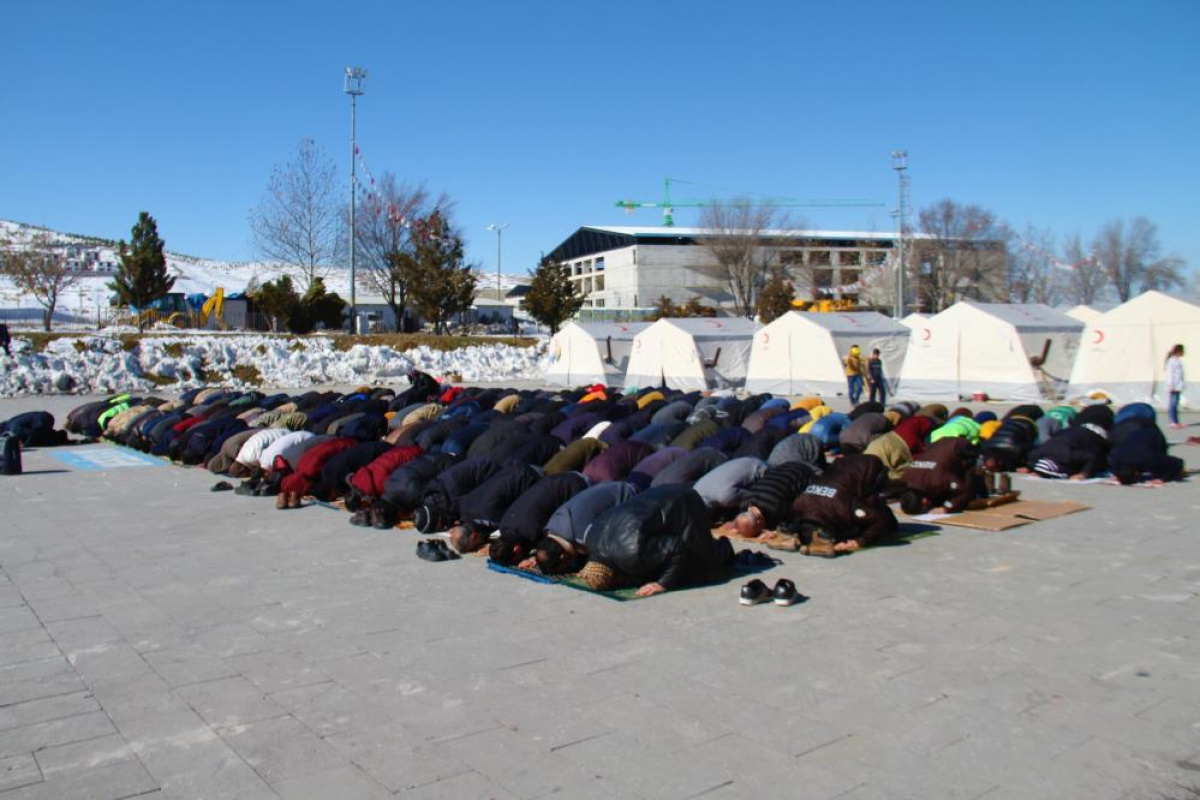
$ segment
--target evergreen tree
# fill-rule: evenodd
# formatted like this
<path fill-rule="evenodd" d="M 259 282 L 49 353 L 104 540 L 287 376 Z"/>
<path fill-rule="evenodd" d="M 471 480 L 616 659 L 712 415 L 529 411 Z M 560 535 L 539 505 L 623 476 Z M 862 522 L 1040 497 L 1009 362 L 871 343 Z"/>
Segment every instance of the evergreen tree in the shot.
<path fill-rule="evenodd" d="M 119 304 L 132 306 L 137 311 L 143 311 L 154 301 L 166 296 L 173 287 L 175 279 L 168 273 L 164 251 L 164 243 L 158 235 L 156 222 L 148 213 L 143 211 L 132 229 L 129 246 L 123 239 L 118 244 L 118 256 L 120 263 L 117 274 L 109 286 L 117 295 Z M 140 313 L 137 320 L 139 331 L 144 330 L 146 319 Z"/>
<path fill-rule="evenodd" d="M 323 326 L 326 330 L 340 329 L 343 325 L 347 304 L 337 293 L 327 293 L 323 278 L 315 277 L 300 302 L 301 307 L 311 323 L 311 327 Z"/>
<path fill-rule="evenodd" d="M 782 271 L 777 269 L 772 271 L 771 275 L 760 291 L 756 306 L 756 312 L 762 323 L 769 323 L 791 310 L 795 291 L 793 283 L 784 279 Z"/>
<path fill-rule="evenodd" d="M 537 268 L 533 273 L 530 288 L 523 301 L 524 308 L 538 323 L 550 327 L 551 336 L 556 333 L 561 325 L 575 315 L 584 304 L 584 296 L 578 292 L 565 267 L 555 262 L 547 256 L 543 256 Z"/>
<path fill-rule="evenodd" d="M 260 312 L 268 318 L 272 332 L 277 332 L 281 325 L 290 329 L 292 319 L 296 314 L 300 305 L 300 299 L 295 290 L 290 276 L 284 275 L 273 281 L 267 282 L 247 292 Z"/>
<path fill-rule="evenodd" d="M 433 322 L 435 334 L 445 333 L 452 318 L 469 310 L 474 301 L 476 278 L 465 260 L 463 242 L 443 212 L 436 210 L 428 216 L 417 221 L 414 227 L 414 244 L 413 263 L 415 275 L 411 293 L 413 303 L 423 318 Z"/>

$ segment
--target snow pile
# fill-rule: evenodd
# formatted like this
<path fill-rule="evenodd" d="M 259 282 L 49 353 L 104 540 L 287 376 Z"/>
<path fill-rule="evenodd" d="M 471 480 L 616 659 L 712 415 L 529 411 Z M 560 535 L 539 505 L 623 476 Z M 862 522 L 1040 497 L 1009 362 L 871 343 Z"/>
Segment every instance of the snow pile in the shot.
<path fill-rule="evenodd" d="M 319 337 L 296 339 L 250 335 L 186 335 L 145 337 L 128 351 L 120 339 L 97 335 L 55 339 L 41 352 L 34 352 L 30 340 L 14 336 L 11 359 L 0 352 L 0 396 L 51 393 L 107 393 L 120 391 L 179 390 L 215 384 L 239 387 L 292 388 L 328 384 L 384 384 L 401 380 L 412 367 L 436 376 L 455 375 L 468 382 L 500 382 L 512 380 L 539 380 L 545 375 L 546 344 L 525 348 L 496 344 L 440 352 L 423 346 L 401 352 L 386 346 L 355 345 L 347 351 L 338 351 L 330 339 Z"/>

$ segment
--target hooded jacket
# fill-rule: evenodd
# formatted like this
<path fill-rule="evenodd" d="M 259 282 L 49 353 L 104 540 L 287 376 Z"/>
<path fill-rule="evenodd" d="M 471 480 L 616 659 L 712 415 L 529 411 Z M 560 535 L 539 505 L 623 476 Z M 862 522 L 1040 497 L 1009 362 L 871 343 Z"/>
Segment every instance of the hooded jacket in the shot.
<path fill-rule="evenodd" d="M 855 539 L 866 545 L 895 533 L 898 527 L 897 520 L 880 493 L 887 479 L 885 467 L 880 460 L 872 456 L 851 454 L 844 456 L 831 464 L 820 476 L 814 478 L 793 504 L 793 518 L 796 523 L 809 523 L 822 527 L 840 541 Z"/>
<path fill-rule="evenodd" d="M 357 440 L 349 438 L 334 438 L 307 449 L 295 464 L 292 472 L 284 477 L 280 485 L 280 491 L 306 495 L 311 494 L 317 485 L 325 464 L 337 454 L 355 447 L 360 444 Z"/>
<path fill-rule="evenodd" d="M 1031 451 L 1027 461 L 1029 467 L 1044 477 L 1065 479 L 1080 473 L 1085 477 L 1092 477 L 1106 470 L 1109 445 L 1106 433 L 1095 425 L 1066 427 L 1042 444 Z"/>
<path fill-rule="evenodd" d="M 621 442 L 610 447 L 604 452 L 592 459 L 583 469 L 583 473 L 592 483 L 625 480 L 632 470 L 642 461 L 656 452 L 653 446 L 643 442 Z"/>
<path fill-rule="evenodd" d="M 765 461 L 752 458 L 740 458 L 727 461 L 715 467 L 696 481 L 693 488 L 700 496 L 710 510 L 731 510 L 743 508 L 751 486 L 767 472 L 768 466 Z"/>
<path fill-rule="evenodd" d="M 454 463 L 452 458 L 444 453 L 425 453 L 397 468 L 388 475 L 378 496 L 396 508 L 405 511 L 412 511 L 420 505 L 431 482 L 444 470 Z M 357 483 L 355 488 L 362 488 Z"/>
<path fill-rule="evenodd" d="M 485 457 L 468 459 L 448 467 L 429 483 L 422 503 L 431 506 L 448 519 L 452 520 L 459 519 L 459 500 L 464 496 L 480 486 L 501 470 L 501 465 Z"/>

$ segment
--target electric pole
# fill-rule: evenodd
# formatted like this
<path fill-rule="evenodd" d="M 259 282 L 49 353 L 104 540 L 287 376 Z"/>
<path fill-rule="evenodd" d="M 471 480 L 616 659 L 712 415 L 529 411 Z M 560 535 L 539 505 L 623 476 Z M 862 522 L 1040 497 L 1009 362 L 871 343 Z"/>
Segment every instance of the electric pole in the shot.
<path fill-rule="evenodd" d="M 907 164 L 907 150 L 893 150 L 891 154 L 894 169 L 897 173 L 899 194 L 897 247 L 898 249 L 896 287 L 895 317 L 898 321 L 905 316 L 905 294 L 906 260 L 905 243 L 908 185 Z"/>
<path fill-rule="evenodd" d="M 349 324 L 351 334 L 357 333 L 356 288 L 356 255 L 355 251 L 356 237 L 355 212 L 357 186 L 356 165 L 358 151 L 356 141 L 356 100 L 364 93 L 367 71 L 360 67 L 345 67 L 344 92 L 350 96 L 351 110 L 350 118 L 351 126 L 350 134 L 351 154 L 349 233 L 349 257 L 350 275 Z"/>

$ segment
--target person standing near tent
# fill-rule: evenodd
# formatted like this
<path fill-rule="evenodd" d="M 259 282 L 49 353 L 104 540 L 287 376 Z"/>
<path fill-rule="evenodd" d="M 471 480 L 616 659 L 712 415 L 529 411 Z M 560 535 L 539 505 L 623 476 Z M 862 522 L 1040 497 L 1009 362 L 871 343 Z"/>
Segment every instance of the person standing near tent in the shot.
<path fill-rule="evenodd" d="M 1178 429 L 1185 427 L 1179 420 L 1179 404 L 1185 385 L 1182 358 L 1185 353 L 1184 344 L 1176 344 L 1169 353 L 1165 363 L 1166 383 L 1169 399 L 1168 408 L 1169 428 Z"/>
<path fill-rule="evenodd" d="M 883 371 L 883 363 L 880 349 L 874 349 L 867 363 L 867 377 L 869 385 L 869 402 L 878 402 L 886 406 L 887 388 Z"/>
<path fill-rule="evenodd" d="M 865 368 L 860 349 L 858 345 L 852 345 L 843 363 L 848 385 L 848 394 L 852 406 L 858 404 L 862 394 Z"/>

